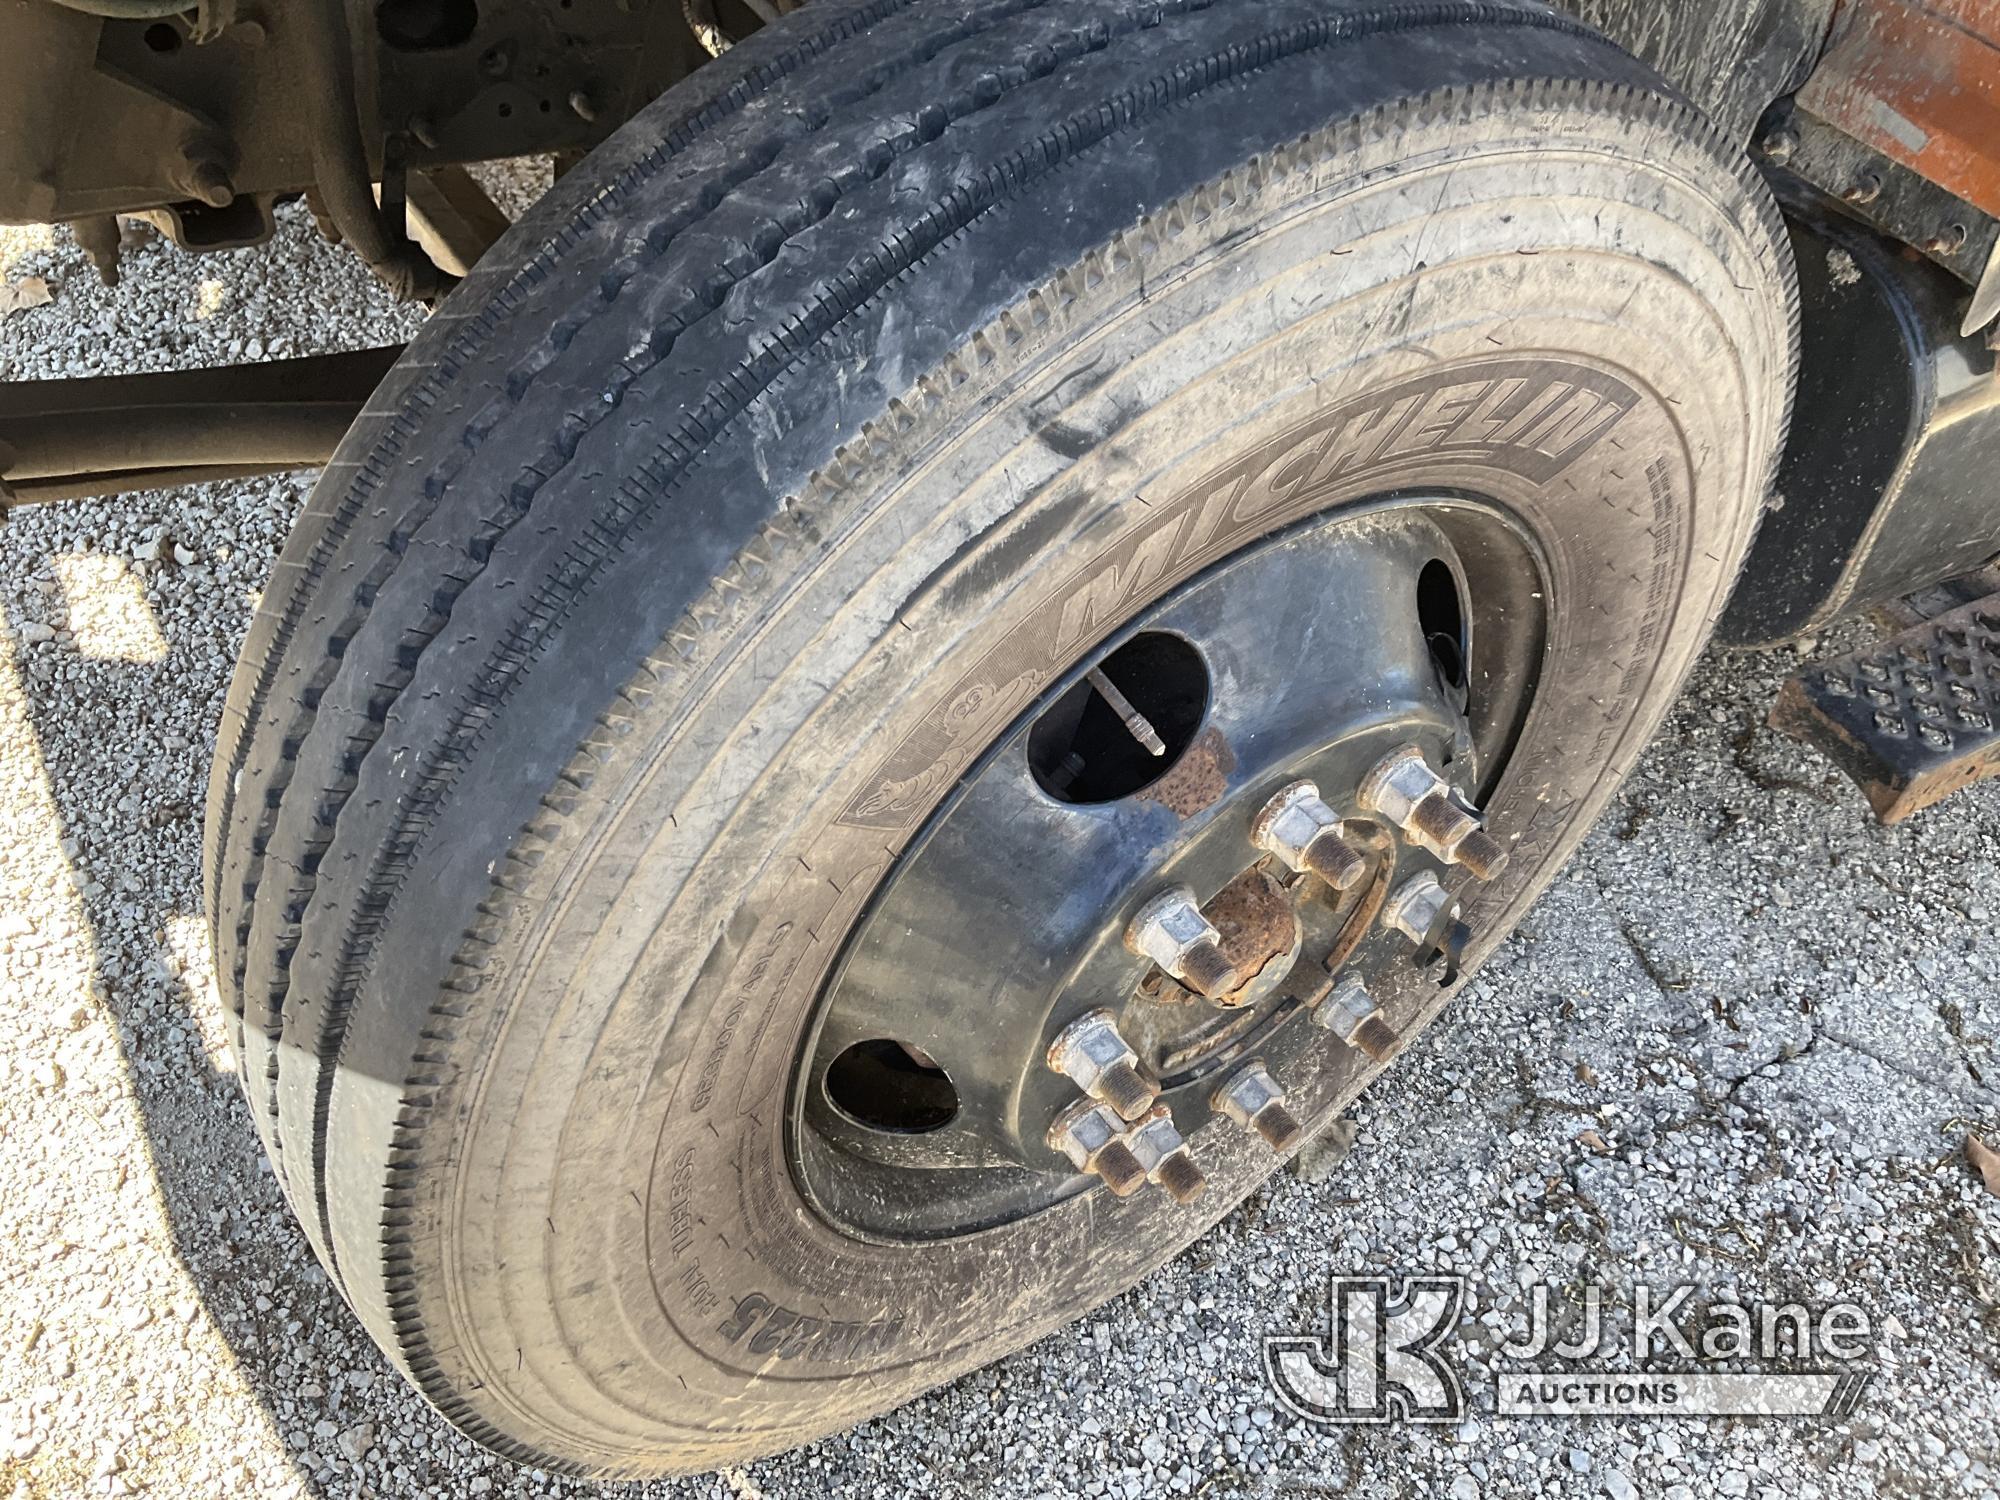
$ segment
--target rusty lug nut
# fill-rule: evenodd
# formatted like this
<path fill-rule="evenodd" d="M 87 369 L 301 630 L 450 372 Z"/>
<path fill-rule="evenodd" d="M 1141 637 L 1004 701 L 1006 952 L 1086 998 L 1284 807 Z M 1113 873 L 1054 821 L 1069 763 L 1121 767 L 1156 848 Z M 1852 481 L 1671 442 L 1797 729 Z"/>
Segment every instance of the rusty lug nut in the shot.
<path fill-rule="evenodd" d="M 1067 1027 L 1050 1047 L 1047 1059 L 1049 1068 L 1071 1079 L 1086 1093 L 1110 1106 L 1124 1120 L 1135 1120 L 1145 1113 L 1157 1095 L 1157 1088 L 1138 1071 L 1136 1056 L 1122 1036 L 1111 1013 L 1101 1009 L 1088 1013 Z"/>
<path fill-rule="evenodd" d="M 1481 880 L 1491 880 L 1506 866 L 1508 851 L 1484 831 L 1479 816 L 1461 803 L 1449 782 L 1433 770 L 1418 747 L 1404 746 L 1384 758 L 1364 777 L 1358 794 L 1361 805 L 1384 816 L 1414 842 L 1448 863 L 1462 864 Z"/>
<path fill-rule="evenodd" d="M 1282 1153 L 1289 1152 L 1297 1145 L 1303 1133 L 1300 1123 L 1287 1107 L 1285 1094 L 1260 1060 L 1252 1060 L 1237 1071 L 1225 1086 L 1212 1095 L 1211 1106 L 1236 1123 L 1254 1132 L 1273 1150 Z"/>
<path fill-rule="evenodd" d="M 1201 1196 L 1206 1186 L 1206 1178 L 1173 1123 L 1171 1112 L 1161 1103 L 1128 1129 L 1124 1139 L 1144 1170 L 1147 1178 L 1162 1187 L 1179 1205 L 1191 1204 Z"/>
<path fill-rule="evenodd" d="M 1211 998 L 1228 994 L 1239 982 L 1235 967 L 1220 947 L 1220 934 L 1202 913 L 1190 889 L 1178 885 L 1150 899 L 1133 918 L 1124 937 L 1128 946 L 1201 994 Z"/>
<path fill-rule="evenodd" d="M 1348 1045 L 1357 1048 L 1376 1061 L 1386 1060 L 1399 1042 L 1398 1033 L 1385 1021 L 1379 1006 L 1360 978 L 1350 975 L 1340 980 L 1314 1015 L 1315 1023 Z"/>
<path fill-rule="evenodd" d="M 1337 890 L 1349 890 L 1362 879 L 1368 866 L 1365 858 L 1345 843 L 1343 822 L 1321 798 L 1317 787 L 1311 780 L 1300 780 L 1285 787 L 1268 801 L 1253 821 L 1251 835 L 1254 846 L 1277 856 L 1292 872 L 1316 874 Z"/>
<path fill-rule="evenodd" d="M 1463 809 L 1449 794 L 1427 797 L 1412 811 L 1409 831 L 1414 839 L 1450 862 L 1460 864 L 1482 881 L 1494 879 L 1505 867 L 1509 853 L 1482 828 L 1477 817 Z"/>
<path fill-rule="evenodd" d="M 1125 1122 L 1107 1105 L 1087 1098 L 1076 1100 L 1057 1116 L 1046 1137 L 1049 1146 L 1065 1155 L 1078 1170 L 1097 1174 L 1115 1195 L 1123 1199 L 1135 1192 L 1147 1182 L 1146 1169 L 1123 1138 Z"/>

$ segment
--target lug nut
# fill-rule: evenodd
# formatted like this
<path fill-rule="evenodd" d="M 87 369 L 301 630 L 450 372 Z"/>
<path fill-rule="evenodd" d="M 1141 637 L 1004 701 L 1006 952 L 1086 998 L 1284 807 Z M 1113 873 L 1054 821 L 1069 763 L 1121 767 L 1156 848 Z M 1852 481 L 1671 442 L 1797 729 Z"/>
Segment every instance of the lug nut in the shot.
<path fill-rule="evenodd" d="M 1049 1068 L 1072 1079 L 1084 1092 L 1106 1104 L 1124 1120 L 1134 1120 L 1146 1113 L 1158 1091 L 1138 1070 L 1136 1056 L 1122 1036 L 1111 1013 L 1101 1009 L 1090 1012 L 1067 1027 L 1050 1047 L 1047 1059 Z"/>
<path fill-rule="evenodd" d="M 1345 843 L 1343 822 L 1320 797 L 1317 786 L 1308 779 L 1290 784 L 1270 799 L 1253 821 L 1251 834 L 1253 845 L 1277 856 L 1292 872 L 1316 874 L 1337 890 L 1349 890 L 1365 876 L 1367 860 Z"/>
<path fill-rule="evenodd" d="M 1087 1098 L 1076 1100 L 1057 1117 L 1046 1137 L 1049 1146 L 1067 1156 L 1079 1171 L 1092 1172 L 1103 1180 L 1114 1195 L 1123 1198 L 1137 1191 L 1147 1180 L 1147 1170 L 1123 1138 L 1125 1123 L 1109 1106 Z"/>
<path fill-rule="evenodd" d="M 1298 1144 L 1303 1132 L 1300 1124 L 1287 1107 L 1284 1093 L 1260 1060 L 1253 1060 L 1241 1068 L 1211 1099 L 1211 1106 L 1231 1120 L 1255 1133 L 1273 1150 L 1281 1153 L 1288 1152 Z"/>
<path fill-rule="evenodd" d="M 1171 1113 L 1164 1104 L 1159 1104 L 1126 1132 L 1125 1141 L 1143 1169 L 1147 1178 L 1162 1187 L 1178 1203 L 1185 1205 L 1195 1202 L 1205 1190 L 1206 1178 L 1173 1123 Z"/>
<path fill-rule="evenodd" d="M 1432 769 L 1419 748 L 1407 745 L 1384 758 L 1363 779 L 1359 793 L 1360 804 L 1383 815 L 1418 845 L 1448 863 L 1461 864 L 1481 880 L 1494 879 L 1506 865 L 1509 853 L 1483 829 L 1479 816 L 1461 804 L 1449 782 Z"/>
<path fill-rule="evenodd" d="M 1203 914 L 1190 889 L 1177 885 L 1146 902 L 1129 925 L 1124 939 L 1130 948 L 1153 961 L 1167 973 L 1210 999 L 1230 993 L 1240 981 L 1236 969 L 1220 946 L 1220 934 Z"/>
<path fill-rule="evenodd" d="M 1339 981 L 1314 1015 L 1315 1024 L 1377 1061 L 1385 1060 L 1393 1051 L 1399 1040 L 1397 1033 L 1384 1019 L 1380 1008 L 1359 977 L 1349 975 Z"/>
<path fill-rule="evenodd" d="M 1445 914 L 1455 912 L 1457 903 L 1430 871 L 1422 871 L 1411 878 L 1390 895 L 1381 912 L 1382 922 L 1419 945 L 1427 942 Z"/>

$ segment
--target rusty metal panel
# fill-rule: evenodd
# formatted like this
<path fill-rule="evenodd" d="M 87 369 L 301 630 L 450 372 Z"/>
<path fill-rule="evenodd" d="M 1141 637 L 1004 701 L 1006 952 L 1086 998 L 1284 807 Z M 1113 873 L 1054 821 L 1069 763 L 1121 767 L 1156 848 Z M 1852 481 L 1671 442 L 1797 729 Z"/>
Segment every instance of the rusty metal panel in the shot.
<path fill-rule="evenodd" d="M 1770 718 L 1773 726 L 1820 749 L 1858 783 L 1882 823 L 1895 823 L 1967 785 L 2000 773 L 2000 612 L 2000 595 L 1990 595 L 1862 650 L 1808 668 L 1786 680 Z"/>
<path fill-rule="evenodd" d="M 1987 213 L 2000 217 L 2000 0 L 1840 0 L 1830 47 L 1798 95 L 1799 106 Z"/>

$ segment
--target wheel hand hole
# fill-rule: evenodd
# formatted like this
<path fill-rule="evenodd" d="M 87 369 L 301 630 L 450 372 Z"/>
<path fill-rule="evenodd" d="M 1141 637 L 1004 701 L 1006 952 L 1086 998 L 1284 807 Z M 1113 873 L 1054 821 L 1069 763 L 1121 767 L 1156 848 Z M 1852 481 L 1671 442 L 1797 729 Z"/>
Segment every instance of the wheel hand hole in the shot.
<path fill-rule="evenodd" d="M 918 1049 L 891 1039 L 870 1039 L 846 1048 L 828 1066 L 824 1080 L 827 1097 L 833 1105 L 861 1125 L 885 1132 L 911 1134 L 936 1130 L 949 1123 L 959 1111 L 959 1095 L 947 1074 Z"/>
<path fill-rule="evenodd" d="M 1078 682 L 1036 721 L 1027 740 L 1030 765 L 1039 787 L 1059 801 L 1076 804 L 1105 803 L 1134 794 L 1168 773 L 1192 742 L 1206 714 L 1210 691 L 1209 671 L 1201 654 L 1187 639 L 1166 631 L 1140 632 L 1100 661 L 1096 667 L 1157 737 L 1165 753 L 1155 754 L 1104 693 L 1088 679 Z"/>
<path fill-rule="evenodd" d="M 1455 691 L 1466 687 L 1466 659 L 1465 618 L 1456 577 L 1450 565 L 1441 559 L 1433 559 L 1424 566 L 1419 575 L 1417 589 L 1417 605 L 1420 626 L 1442 680 Z"/>

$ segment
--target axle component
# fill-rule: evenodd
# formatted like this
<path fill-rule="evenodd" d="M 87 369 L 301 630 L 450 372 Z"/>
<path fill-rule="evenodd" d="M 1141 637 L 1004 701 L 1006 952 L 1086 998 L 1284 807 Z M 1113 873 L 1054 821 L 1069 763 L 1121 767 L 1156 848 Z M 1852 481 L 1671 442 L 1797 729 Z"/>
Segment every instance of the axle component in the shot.
<path fill-rule="evenodd" d="M 386 348 L 195 370 L 0 383 L 0 507 L 85 497 L 326 464 L 401 350 Z"/>

